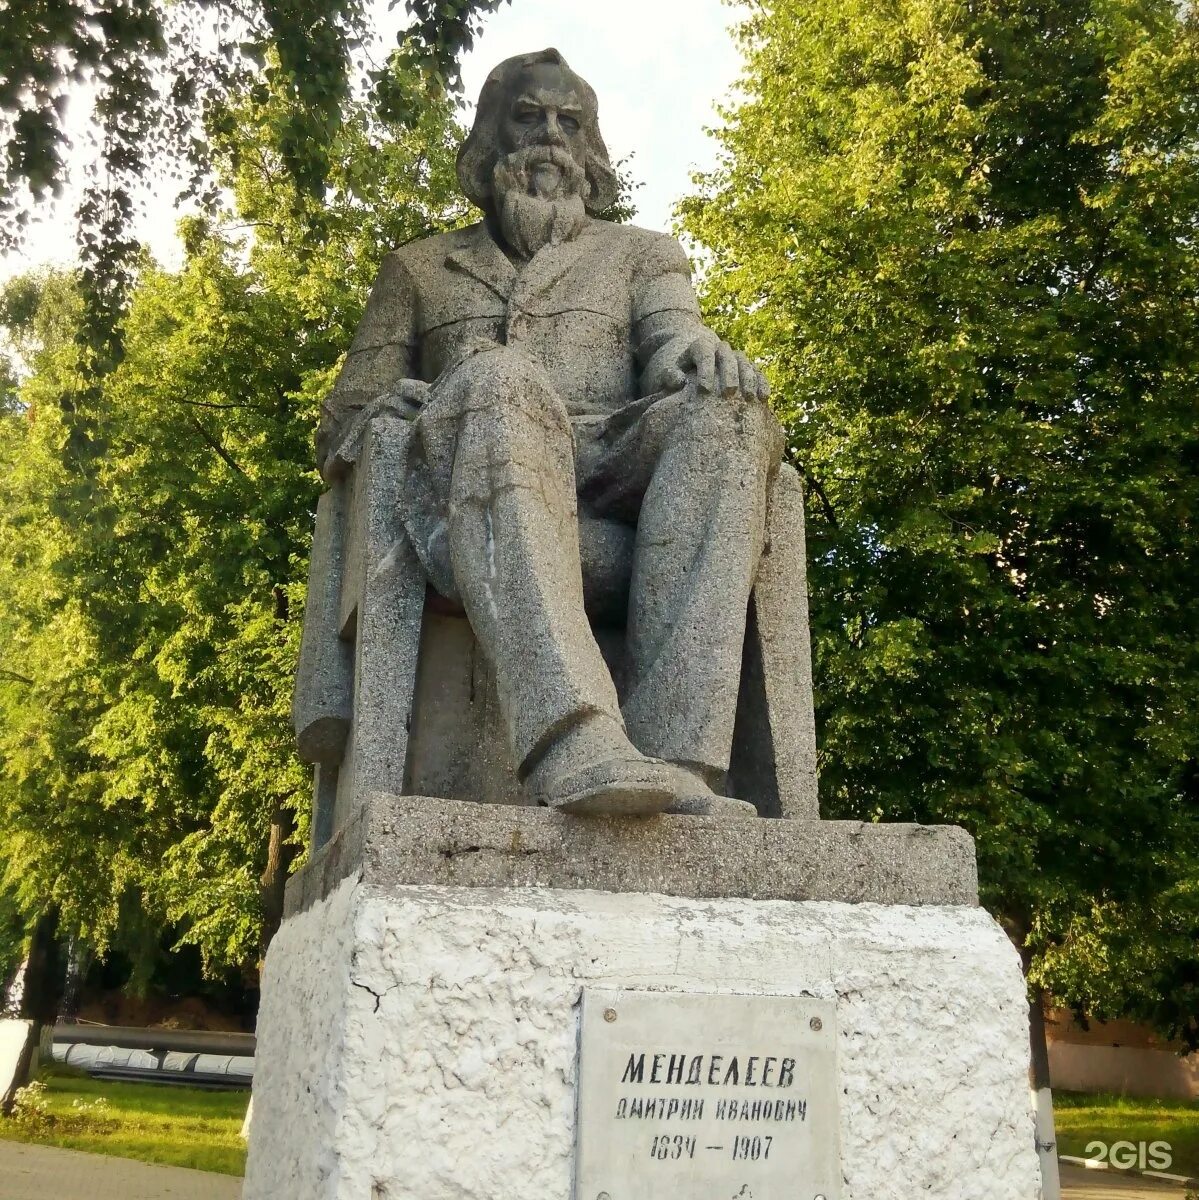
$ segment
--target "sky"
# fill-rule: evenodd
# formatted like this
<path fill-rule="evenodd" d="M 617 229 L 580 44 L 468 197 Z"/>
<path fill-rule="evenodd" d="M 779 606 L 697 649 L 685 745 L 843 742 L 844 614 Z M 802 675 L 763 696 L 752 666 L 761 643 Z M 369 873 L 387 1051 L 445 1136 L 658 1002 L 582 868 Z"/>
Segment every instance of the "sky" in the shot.
<path fill-rule="evenodd" d="M 555 46 L 598 93 L 601 129 L 613 161 L 632 154 L 631 175 L 644 185 L 634 193 L 638 225 L 669 231 L 674 204 L 691 189 L 690 172 L 714 165 L 717 147 L 704 129 L 719 122 L 714 106 L 728 97 L 740 70 L 740 57 L 730 29 L 737 17 L 736 7 L 721 0 L 608 0 L 602 5 L 586 0 L 514 0 L 486 20 L 483 34 L 462 64 L 466 97 L 472 102 L 465 119 L 473 117 L 473 103 L 489 70 L 506 56 Z M 33 224 L 21 253 L 0 257 L 0 281 L 37 263 L 67 265 L 75 260 L 73 213 L 79 192 L 68 185 L 61 200 L 47 207 Z M 136 229 L 161 261 L 176 266 L 179 258 L 172 184 L 162 181 L 149 189 Z M 405 18 L 402 4 L 379 3 L 378 22 L 391 39 Z"/>

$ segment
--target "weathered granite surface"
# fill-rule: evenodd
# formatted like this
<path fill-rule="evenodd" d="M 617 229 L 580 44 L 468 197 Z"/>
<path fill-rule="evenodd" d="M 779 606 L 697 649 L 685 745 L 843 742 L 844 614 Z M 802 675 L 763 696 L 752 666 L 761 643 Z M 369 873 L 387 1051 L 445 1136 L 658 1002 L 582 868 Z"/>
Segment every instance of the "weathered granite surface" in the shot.
<path fill-rule="evenodd" d="M 416 656 L 426 580 L 436 601 L 464 613 L 488 674 L 510 770 L 526 799 L 575 812 L 745 814 L 737 790 L 760 812 L 793 808 L 784 798 L 801 789 L 812 807 L 814 766 L 798 479 L 780 468 L 784 440 L 759 369 L 703 325 L 684 249 L 670 236 L 597 218 L 615 194 L 616 178 L 600 133 L 595 93 L 552 49 L 507 60 L 490 74 L 457 166 L 461 187 L 485 214 L 477 225 L 408 243 L 386 256 L 344 366 L 322 411 L 317 458 L 337 497 L 320 508 L 295 710 L 301 753 L 319 765 L 317 840 L 344 822 L 370 787 L 415 792 L 407 766 Z M 620 631 L 619 660 L 604 654 L 597 625 Z M 404 424 L 408 435 L 374 437 L 378 422 Z M 445 776 L 425 755 L 432 779 Z"/>
<path fill-rule="evenodd" d="M 300 756 L 312 764 L 341 762 L 353 716 L 353 645 L 341 638 L 324 635 L 337 628 L 343 585 L 346 540 L 346 485 L 340 484 L 319 497 L 311 555 L 302 644 L 293 699 L 292 717 Z"/>
<path fill-rule="evenodd" d="M 675 816 L 579 818 L 542 808 L 477 804 L 428 798 L 377 794 L 288 882 L 287 915 L 304 910 L 351 875 L 380 888 L 414 885 L 527 888 L 586 889 L 617 893 L 646 892 L 686 897 L 861 902 L 916 905 L 977 905 L 977 883 L 973 839 L 959 827 L 820 821 L 748 820 L 721 823 L 715 818 Z"/>
<path fill-rule="evenodd" d="M 321 498 L 294 709 L 301 754 L 316 763 L 312 831 L 313 848 L 322 846 L 365 796 L 377 790 L 495 803 L 527 803 L 512 759 L 492 668 L 465 616 L 427 592 L 425 575 L 396 517 L 398 472 L 412 434 L 412 424 L 384 410 L 353 435 L 355 469 Z M 768 512 L 767 539 L 749 608 L 727 791 L 755 803 L 763 816 L 817 817 L 817 782 L 805 578 L 803 492 L 796 471 L 784 463 L 774 480 Z M 595 572 L 618 569 L 600 546 L 606 526 L 585 520 L 579 525 L 582 556 Z M 600 623 L 592 629 L 610 670 L 619 676 L 626 648 L 623 627 Z M 616 588 L 610 580 L 595 598 L 601 609 Z"/>
<path fill-rule="evenodd" d="M 833 1003 L 838 1041 L 837 1085 L 842 1200 L 1035 1200 L 1041 1193 L 1028 1086 L 1028 1005 L 1017 951 L 982 907 L 799 903 L 507 888 L 381 887 L 348 879 L 327 898 L 285 922 L 266 955 L 245 1200 L 564 1200 L 571 1196 L 580 994 L 585 989 L 814 997 Z M 672 1029 L 663 1028 L 663 1048 L 675 1049 Z M 688 1195 L 727 1200 L 729 1191 Z M 790 1197 L 814 1200 L 796 1185 Z"/>

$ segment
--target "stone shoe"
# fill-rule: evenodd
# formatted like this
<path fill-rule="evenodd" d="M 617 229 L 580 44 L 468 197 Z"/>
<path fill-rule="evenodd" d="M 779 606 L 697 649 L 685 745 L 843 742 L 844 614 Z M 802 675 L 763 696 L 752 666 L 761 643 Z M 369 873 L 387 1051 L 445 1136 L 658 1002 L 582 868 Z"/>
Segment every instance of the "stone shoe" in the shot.
<path fill-rule="evenodd" d="M 661 761 L 638 755 L 608 759 L 591 764 L 544 782 L 531 792 L 538 804 L 579 815 L 651 815 L 660 813 L 682 802 L 684 794 L 695 791 L 695 781 L 688 773 Z"/>
<path fill-rule="evenodd" d="M 752 804 L 715 794 L 699 768 L 686 764 L 675 764 L 641 754 L 629 740 L 622 726 L 605 714 L 594 714 L 565 731 L 547 750 L 525 781 L 526 792 L 536 804 L 580 815 L 652 815 L 664 812 L 692 815 L 745 818 L 758 815 Z"/>
<path fill-rule="evenodd" d="M 742 819 L 759 817 L 758 810 L 751 802 L 709 793 L 684 797 L 665 811 L 671 815 L 710 816 L 725 819 Z"/>

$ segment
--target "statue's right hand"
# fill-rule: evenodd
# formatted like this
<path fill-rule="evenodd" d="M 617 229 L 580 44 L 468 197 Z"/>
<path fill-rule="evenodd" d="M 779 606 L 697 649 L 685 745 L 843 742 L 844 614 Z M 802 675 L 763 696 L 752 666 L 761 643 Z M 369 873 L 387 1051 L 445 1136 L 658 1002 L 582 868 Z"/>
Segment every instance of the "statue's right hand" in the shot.
<path fill-rule="evenodd" d="M 679 386 L 688 381 L 693 381 L 701 394 L 718 394 L 730 399 L 738 397 L 747 402 L 767 400 L 770 390 L 768 382 L 747 356 L 741 353 L 706 329 L 691 342 L 679 357 L 672 384 Z"/>

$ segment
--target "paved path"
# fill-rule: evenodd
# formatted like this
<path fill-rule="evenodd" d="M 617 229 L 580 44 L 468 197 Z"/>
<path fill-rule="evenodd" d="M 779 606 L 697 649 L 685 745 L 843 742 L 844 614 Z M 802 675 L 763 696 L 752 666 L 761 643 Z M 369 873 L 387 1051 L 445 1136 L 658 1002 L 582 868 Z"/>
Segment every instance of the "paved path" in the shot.
<path fill-rule="evenodd" d="M 1130 1176 L 1123 1176 L 1110 1170 L 1091 1170 L 1062 1163 L 1061 1172 L 1063 1200 L 1183 1200 L 1185 1189 L 1181 1186 Z"/>
<path fill-rule="evenodd" d="M 241 1181 L 233 1177 L 185 1169 L 152 1165 L 130 1160 L 0 1140 L 0 1200 L 240 1200 Z M 1063 1200 L 1183 1200 L 1185 1190 L 1175 1185 L 1062 1165 Z"/>
<path fill-rule="evenodd" d="M 240 1200 L 241 1180 L 235 1177 L 186 1169 L 153 1165 L 120 1158 L 101 1156 L 70 1150 L 0 1140 L 0 1200 Z"/>

